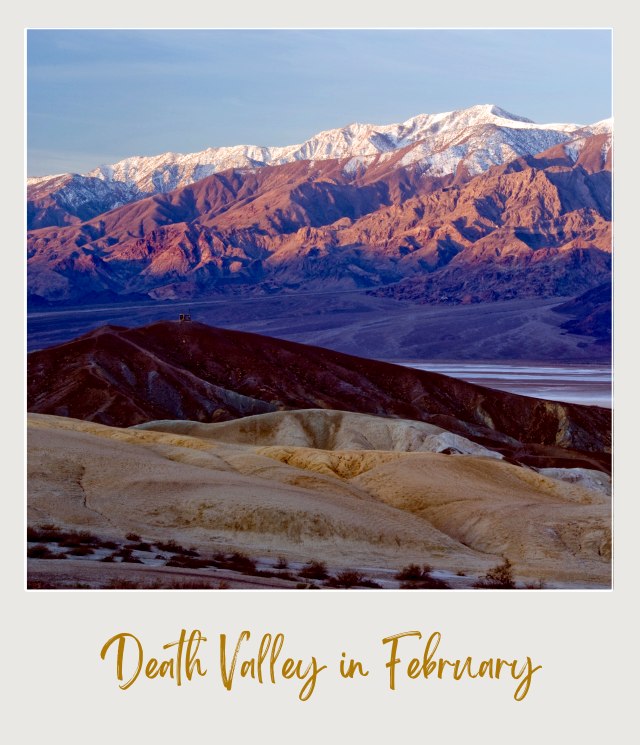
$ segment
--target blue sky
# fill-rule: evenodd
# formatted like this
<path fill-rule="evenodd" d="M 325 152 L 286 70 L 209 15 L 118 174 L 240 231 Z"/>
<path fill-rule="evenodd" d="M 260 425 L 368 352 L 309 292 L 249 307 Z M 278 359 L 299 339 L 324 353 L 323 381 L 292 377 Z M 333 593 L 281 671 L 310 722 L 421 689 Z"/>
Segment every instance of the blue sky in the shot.
<path fill-rule="evenodd" d="M 214 146 L 241 144 L 280 145 L 301 142 L 318 131 L 358 121 L 381 124 L 402 121 L 419 113 L 436 113 L 488 102 L 540 122 L 592 122 L 611 116 L 611 36 L 608 30 L 362 30 L 329 31 L 205 30 L 177 31 L 94 30 L 32 30 L 28 32 L 28 174 L 32 176 L 71 171 L 79 172 L 132 155 L 152 155 L 167 151 L 190 152 Z"/>

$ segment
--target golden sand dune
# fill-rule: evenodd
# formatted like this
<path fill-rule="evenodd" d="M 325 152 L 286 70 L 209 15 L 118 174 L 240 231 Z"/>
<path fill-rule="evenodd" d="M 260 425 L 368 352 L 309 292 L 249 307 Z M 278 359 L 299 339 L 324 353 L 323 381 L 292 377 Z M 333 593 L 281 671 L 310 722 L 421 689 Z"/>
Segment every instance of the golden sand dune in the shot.
<path fill-rule="evenodd" d="M 125 430 L 61 417 L 29 415 L 29 478 L 28 515 L 30 524 L 55 523 L 62 526 L 88 528 L 102 536 L 118 538 L 133 530 L 149 540 L 171 538 L 207 551 L 237 548 L 255 556 L 285 556 L 294 560 L 322 559 L 333 565 L 372 569 L 399 567 L 409 562 L 429 563 L 436 568 L 482 574 L 506 555 L 514 564 L 517 577 L 570 585 L 607 586 L 610 581 L 610 502 L 603 494 L 483 455 L 450 455 L 427 451 L 446 441 L 447 432 L 424 424 L 360 415 L 314 411 L 270 414 L 217 425 L 195 425 L 189 422 L 158 422 Z M 457 437 L 456 451 L 466 447 Z"/>

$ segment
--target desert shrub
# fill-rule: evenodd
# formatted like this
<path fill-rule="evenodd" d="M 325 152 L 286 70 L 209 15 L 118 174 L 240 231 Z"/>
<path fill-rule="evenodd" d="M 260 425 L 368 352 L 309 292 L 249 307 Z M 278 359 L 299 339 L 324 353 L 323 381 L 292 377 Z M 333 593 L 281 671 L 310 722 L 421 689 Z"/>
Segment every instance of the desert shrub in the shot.
<path fill-rule="evenodd" d="M 78 546 L 71 548 L 68 552 L 69 555 L 76 556 L 84 556 L 94 554 L 94 550 L 92 547 L 84 545 L 85 546 Z"/>
<path fill-rule="evenodd" d="M 82 545 L 100 545 L 101 541 L 97 536 L 87 531 L 64 530 L 54 525 L 49 524 L 37 527 L 32 526 L 27 528 L 27 542 L 50 543 L 58 543 L 64 547 L 74 547 Z"/>
<path fill-rule="evenodd" d="M 61 546 L 70 548 L 89 545 L 100 545 L 100 539 L 93 534 L 87 531 L 67 531 L 60 534 L 59 542 Z"/>
<path fill-rule="evenodd" d="M 46 543 L 51 542 L 59 542 L 61 539 L 61 529 L 54 525 L 49 524 L 38 527 L 33 527 L 31 526 L 27 528 L 27 541 L 30 542 Z"/>
<path fill-rule="evenodd" d="M 443 580 L 436 578 L 431 575 L 432 568 L 426 564 L 421 567 L 416 564 L 411 564 L 404 567 L 396 573 L 395 578 L 401 581 L 400 589 L 450 589 L 449 585 Z"/>
<path fill-rule="evenodd" d="M 522 589 L 536 589 L 534 590 L 546 589 L 546 583 L 541 579 L 530 583 L 526 583 Z"/>
<path fill-rule="evenodd" d="M 193 547 L 188 549 L 179 544 L 175 540 L 171 539 L 169 541 L 163 542 L 156 542 L 155 546 L 160 550 L 176 554 L 180 554 L 190 556 L 198 556 L 199 552 Z"/>
<path fill-rule="evenodd" d="M 402 581 L 421 581 L 429 578 L 432 570 L 430 566 L 425 564 L 422 568 L 416 564 L 409 564 L 401 569 L 394 575 L 395 579 Z"/>
<path fill-rule="evenodd" d="M 286 558 L 281 556 L 277 558 L 277 561 L 274 568 L 282 570 L 288 569 L 288 563 Z"/>
<path fill-rule="evenodd" d="M 58 554 L 51 551 L 47 546 L 42 544 L 38 544 L 27 549 L 27 558 L 48 559 L 54 559 L 58 558 L 62 556 L 66 558 L 66 555 L 62 554 Z"/>
<path fill-rule="evenodd" d="M 256 571 L 256 565 L 255 561 L 243 553 L 239 552 L 235 552 L 226 559 L 226 568 L 246 574 L 254 574 Z"/>
<path fill-rule="evenodd" d="M 117 549 L 119 544 L 113 541 L 108 540 L 106 541 L 102 541 L 100 544 L 101 547 L 108 549 L 113 550 Z"/>
<path fill-rule="evenodd" d="M 328 587 L 339 587 L 348 588 L 359 584 L 364 578 L 362 574 L 355 570 L 346 569 L 348 570 L 344 570 L 334 577 L 328 577 L 324 584 Z"/>
<path fill-rule="evenodd" d="M 143 564 L 142 560 L 138 558 L 133 556 L 131 549 L 124 547 L 113 554 L 114 559 L 119 557 L 122 563 L 130 563 Z"/>
<path fill-rule="evenodd" d="M 395 578 L 400 581 L 400 590 L 447 590 L 451 589 L 446 582 L 431 575 L 431 568 L 427 563 L 421 567 L 416 564 L 408 564 L 395 574 Z"/>
<path fill-rule="evenodd" d="M 255 561 L 242 552 L 237 551 L 231 554 L 226 554 L 218 551 L 207 563 L 207 565 L 238 572 L 246 574 L 256 575 L 258 572 Z"/>
<path fill-rule="evenodd" d="M 462 577 L 466 576 L 466 573 L 464 571 L 460 570 L 456 573 L 458 577 L 459 576 Z"/>
<path fill-rule="evenodd" d="M 323 561 L 311 560 L 300 570 L 299 575 L 307 579 L 325 580 L 329 577 L 326 565 Z"/>
<path fill-rule="evenodd" d="M 138 542 L 136 543 L 128 544 L 123 547 L 130 550 L 134 550 L 146 552 L 151 552 L 152 548 L 151 544 L 144 542 Z"/>
<path fill-rule="evenodd" d="M 504 562 L 501 564 L 488 571 L 484 578 L 488 581 L 505 587 L 513 587 L 514 585 L 512 565 L 508 558 L 505 558 Z"/>
<path fill-rule="evenodd" d="M 141 536 L 134 532 L 130 532 L 125 535 L 126 540 L 138 542 L 141 540 Z"/>
<path fill-rule="evenodd" d="M 159 541 L 155 544 L 159 550 L 174 553 L 178 553 L 181 551 L 177 550 L 183 548 L 172 539 L 168 541 Z"/>
<path fill-rule="evenodd" d="M 76 539 L 72 534 L 71 536 L 60 539 L 59 544 L 61 547 L 68 548 L 72 548 L 82 546 L 81 542 Z"/>
<path fill-rule="evenodd" d="M 344 570 L 334 577 L 329 577 L 325 582 L 325 586 L 339 588 L 361 587 L 380 588 L 379 584 L 367 578 L 357 571 L 350 569 Z"/>
<path fill-rule="evenodd" d="M 100 559 L 101 562 L 110 563 L 114 563 L 115 561 L 114 557 L 113 555 L 109 555 Z"/>
<path fill-rule="evenodd" d="M 101 542 L 98 536 L 87 531 L 80 531 L 75 534 L 76 539 L 81 543 L 87 545 L 99 545 Z"/>
<path fill-rule="evenodd" d="M 223 552 L 220 552 L 220 551 L 213 554 L 213 561 L 219 563 L 223 565 L 226 560 L 227 555 Z"/>
<path fill-rule="evenodd" d="M 480 589 L 515 589 L 515 582 L 513 578 L 513 568 L 511 563 L 508 558 L 505 558 L 502 564 L 497 565 L 488 571 L 478 582 L 474 583 L 473 587 Z"/>
<path fill-rule="evenodd" d="M 122 557 L 122 562 L 125 563 L 143 564 L 144 562 L 140 559 L 136 557 L 129 555 Z"/>
<path fill-rule="evenodd" d="M 210 566 L 210 562 L 202 559 L 191 557 L 192 556 L 175 555 L 166 562 L 166 566 L 195 569 L 201 569 Z"/>

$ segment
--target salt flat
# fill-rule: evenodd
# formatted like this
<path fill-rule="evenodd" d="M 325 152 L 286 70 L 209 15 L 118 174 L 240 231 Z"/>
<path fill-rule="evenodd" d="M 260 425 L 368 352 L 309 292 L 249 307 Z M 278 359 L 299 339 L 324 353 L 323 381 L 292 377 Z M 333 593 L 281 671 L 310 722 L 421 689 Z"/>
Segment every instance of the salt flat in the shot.
<path fill-rule="evenodd" d="M 612 374 L 611 365 L 523 364 L 504 364 L 468 362 L 464 363 L 446 363 L 430 361 L 421 362 L 414 361 L 397 363 L 416 369 L 435 372 L 498 390 L 545 399 L 612 408 Z"/>

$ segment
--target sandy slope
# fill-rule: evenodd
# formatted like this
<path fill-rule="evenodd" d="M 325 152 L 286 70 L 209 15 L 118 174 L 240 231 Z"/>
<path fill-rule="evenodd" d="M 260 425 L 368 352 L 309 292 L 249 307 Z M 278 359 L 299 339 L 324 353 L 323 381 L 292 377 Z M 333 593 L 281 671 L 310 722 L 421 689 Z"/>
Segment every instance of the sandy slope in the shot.
<path fill-rule="evenodd" d="M 29 414 L 29 523 L 85 527 L 105 537 L 119 538 L 132 529 L 148 540 L 172 538 L 205 551 L 239 548 L 254 556 L 286 556 L 292 560 L 322 559 L 335 566 L 365 567 L 372 577 L 376 568 L 400 567 L 410 561 L 427 562 L 436 568 L 480 574 L 507 555 L 514 563 L 518 578 L 540 578 L 557 585 L 607 586 L 610 581 L 610 499 L 599 491 L 548 477 L 485 455 L 478 445 L 452 435 L 427 424 L 325 410 L 275 413 L 212 425 L 177 422 L 150 423 L 139 428 L 121 429 L 60 417 Z M 447 455 L 437 451 L 451 447 L 474 455 Z"/>

